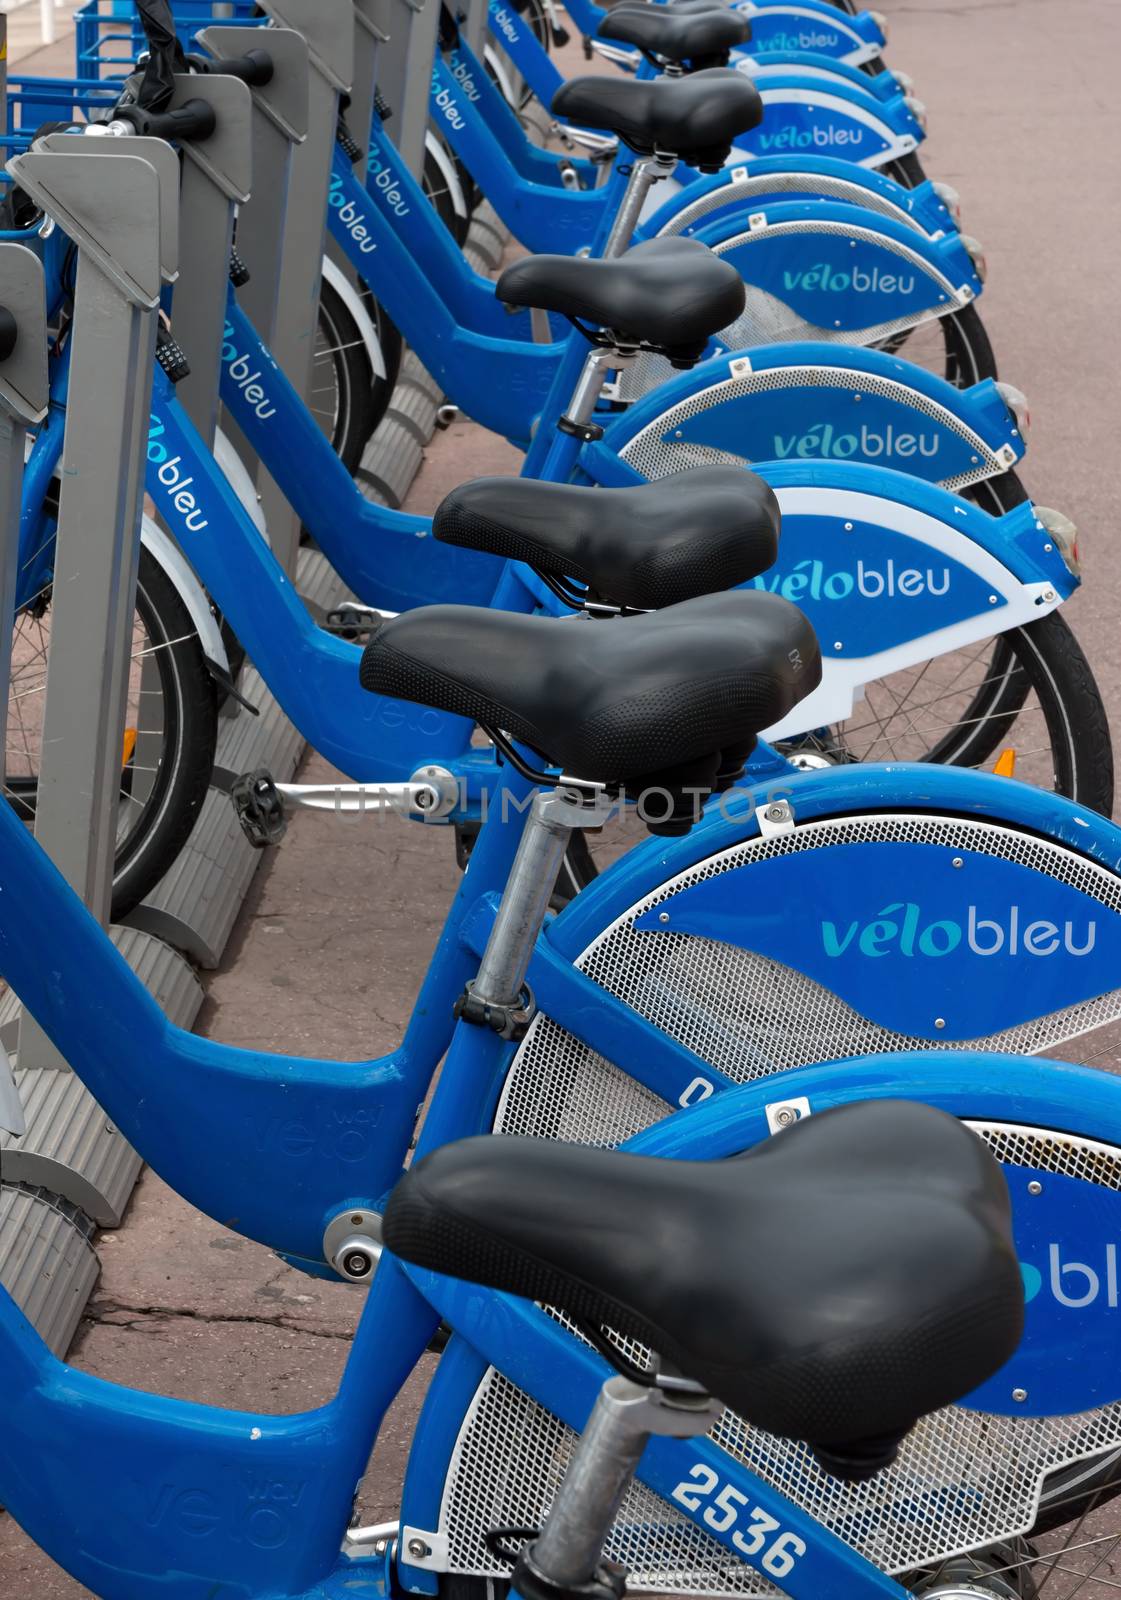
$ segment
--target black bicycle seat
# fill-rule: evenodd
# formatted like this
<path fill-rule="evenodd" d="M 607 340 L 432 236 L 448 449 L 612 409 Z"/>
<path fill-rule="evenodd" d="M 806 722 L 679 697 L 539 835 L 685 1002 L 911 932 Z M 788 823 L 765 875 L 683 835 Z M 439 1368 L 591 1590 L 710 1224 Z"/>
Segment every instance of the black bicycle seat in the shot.
<path fill-rule="evenodd" d="M 698 241 L 669 235 L 635 245 L 621 258 L 591 259 L 557 255 L 530 255 L 509 266 L 497 281 L 496 294 L 505 304 L 546 309 L 612 332 L 616 344 L 657 349 L 682 365 L 699 359 L 711 336 L 740 317 L 745 304 L 745 286 L 736 268 L 721 260 Z"/>
<path fill-rule="evenodd" d="M 746 43 L 751 38 L 751 26 L 746 17 L 722 5 L 692 11 L 638 0 L 623 0 L 611 9 L 597 30 L 598 37 L 635 46 L 645 55 L 681 65 L 688 63 L 698 70 L 725 65 L 731 50 Z"/>
<path fill-rule="evenodd" d="M 653 610 L 746 583 L 772 566 L 777 557 L 781 515 L 775 493 L 761 478 L 738 467 L 698 467 L 635 487 L 604 489 L 543 482 L 526 478 L 486 477 L 462 484 L 447 496 L 434 515 L 433 528 L 437 540 L 521 562 L 559 579 L 575 579 L 588 587 L 589 597 L 636 610 Z"/>
<path fill-rule="evenodd" d="M 586 76 L 569 79 L 556 93 L 550 106 L 554 115 L 576 124 L 613 133 L 634 152 L 647 155 L 656 151 L 674 156 L 704 172 L 722 168 L 737 137 L 760 124 L 764 109 L 757 89 L 748 77 L 732 69 L 714 68 L 683 77 L 642 80 Z"/>
<path fill-rule="evenodd" d="M 417 609 L 384 622 L 364 653 L 359 676 L 366 690 L 458 714 L 524 743 L 572 776 L 643 793 L 661 787 L 676 795 L 710 791 L 728 774 L 733 782 L 760 731 L 779 721 L 821 681 L 820 651 L 811 624 L 793 605 L 765 591 L 734 590 L 709 595 L 626 621 L 600 623 L 519 615 L 445 604 Z M 677 811 L 655 827 L 668 832 L 688 831 Z"/>
<path fill-rule="evenodd" d="M 738 1157 L 708 1162 L 679 1162 L 517 1137 L 477 1137 L 444 1147 L 418 1163 L 398 1185 L 384 1214 L 386 1247 L 414 1264 L 552 1305 L 593 1329 L 609 1328 L 646 1345 L 757 1427 L 812 1443 L 838 1475 L 865 1476 L 891 1458 L 893 1447 L 919 1417 L 968 1395 L 1012 1356 L 1023 1329 L 1023 1289 L 1011 1228 L 1009 1196 L 998 1165 L 974 1133 L 941 1111 L 901 1100 L 848 1105 L 811 1116 Z"/>

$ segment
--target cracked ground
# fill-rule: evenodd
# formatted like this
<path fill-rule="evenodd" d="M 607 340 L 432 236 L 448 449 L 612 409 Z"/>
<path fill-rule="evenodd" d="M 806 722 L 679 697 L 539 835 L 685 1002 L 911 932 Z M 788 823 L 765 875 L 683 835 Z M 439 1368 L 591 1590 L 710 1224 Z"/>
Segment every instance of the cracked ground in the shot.
<path fill-rule="evenodd" d="M 929 173 L 962 191 L 965 225 L 986 247 L 991 274 L 981 308 L 1006 378 L 1029 394 L 1035 424 L 1023 477 L 1037 499 L 1067 512 L 1081 527 L 1087 586 L 1067 612 L 1102 684 L 1115 728 L 1121 727 L 1121 641 L 1116 622 L 1121 570 L 1117 373 L 1121 368 L 1117 312 L 1121 146 L 1116 85 L 1118 0 L 881 0 L 892 19 L 891 62 L 913 73 L 934 134 L 923 153 Z M 457 877 L 448 834 L 378 819 L 337 819 L 302 815 L 256 884 L 221 970 L 210 978 L 201 1031 L 236 1045 L 346 1059 L 375 1055 L 396 1045 Z M 197 1401 L 283 1413 L 316 1405 L 334 1393 L 363 1296 L 359 1289 L 309 1280 L 194 1211 L 148 1173 L 136 1194 L 124 1227 L 99 1239 L 103 1274 L 71 1358 L 83 1369 L 129 1385 Z M 469 424 L 458 423 L 434 441 L 408 507 L 429 512 L 450 486 L 479 473 L 517 470 L 513 451 Z M 387 1420 L 359 1500 L 363 1521 L 393 1518 L 412 1425 L 434 1357 L 427 1357 Z M 89 1596 L 0 1516 L 0 1600 L 90 1600 Z M 1106 1600 L 1121 1580 L 1107 1563 L 1078 1591 L 1082 1600 Z M 1096 1518 L 1095 1536 L 1121 1527 L 1121 1511 L 1111 1506 Z M 329 769 L 312 759 L 307 778 L 326 782 Z M 564 65 L 573 73 L 585 68 L 572 47 Z"/>

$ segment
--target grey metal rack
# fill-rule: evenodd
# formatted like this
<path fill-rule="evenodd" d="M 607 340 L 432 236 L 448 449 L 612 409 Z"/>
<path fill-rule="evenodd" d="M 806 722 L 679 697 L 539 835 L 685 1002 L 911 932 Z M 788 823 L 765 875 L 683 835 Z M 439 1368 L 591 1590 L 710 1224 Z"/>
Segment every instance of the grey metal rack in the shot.
<path fill-rule="evenodd" d="M 168 146 L 147 139 L 121 143 L 54 134 L 11 164 L 17 181 L 78 247 L 71 377 L 57 537 L 52 624 L 36 813 L 36 836 L 94 913 L 106 921 L 111 894 L 126 696 L 130 666 L 143 475 L 151 392 L 142 375 L 152 372 L 160 286 L 176 272 L 178 164 Z M 49 1191 L 102 1226 L 120 1222 L 140 1161 L 30 1017 L 17 1020 L 16 1001 L 8 994 L 2 1008 L 3 1034 L 17 1037 L 16 1078 L 28 1123 L 22 1139 L 0 1138 L 6 1179 Z M 135 968 L 182 1021 L 192 1021 L 202 998 L 197 982 L 179 954 L 138 934 L 117 935 Z"/>

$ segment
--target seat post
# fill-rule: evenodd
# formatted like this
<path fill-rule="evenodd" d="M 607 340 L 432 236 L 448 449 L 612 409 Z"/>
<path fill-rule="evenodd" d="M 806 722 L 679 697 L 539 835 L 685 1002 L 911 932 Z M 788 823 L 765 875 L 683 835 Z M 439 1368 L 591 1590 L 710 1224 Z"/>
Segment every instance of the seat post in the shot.
<path fill-rule="evenodd" d="M 603 1587 L 604 1600 L 610 1600 L 611 1587 L 600 1570 L 603 1547 L 651 1435 L 687 1438 L 708 1432 L 722 1409 L 694 1385 L 683 1385 L 677 1393 L 615 1375 L 605 1381 L 549 1512 L 544 1531 L 520 1555 L 512 1578 L 512 1589 L 526 1600 L 556 1600 Z M 621 1574 L 616 1574 L 616 1593 L 621 1593 Z"/>
<path fill-rule="evenodd" d="M 559 788 L 535 795 L 481 964 L 462 1013 L 470 1020 L 483 1020 L 475 1014 L 485 1008 L 492 1026 L 501 1012 L 516 1006 L 520 1000 L 532 950 L 545 918 L 573 830 L 604 825 L 614 807 L 614 800 L 601 789 Z"/>
<path fill-rule="evenodd" d="M 677 157 L 660 152 L 644 156 L 633 163 L 628 183 L 603 251 L 605 259 L 623 255 L 630 246 L 647 197 L 654 184 L 673 175 L 677 166 Z"/>

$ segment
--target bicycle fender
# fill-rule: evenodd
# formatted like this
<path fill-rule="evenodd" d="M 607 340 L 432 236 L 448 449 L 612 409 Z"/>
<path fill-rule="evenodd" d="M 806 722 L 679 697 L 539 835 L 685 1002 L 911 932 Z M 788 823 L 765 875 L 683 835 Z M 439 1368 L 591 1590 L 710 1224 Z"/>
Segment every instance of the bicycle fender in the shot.
<path fill-rule="evenodd" d="M 379 379 L 385 379 L 387 370 L 380 341 L 375 324 L 369 314 L 363 299 L 349 278 L 330 256 L 324 256 L 322 266 L 323 278 L 336 290 L 356 324 L 360 333 L 374 373 Z"/>
<path fill-rule="evenodd" d="M 799 152 L 846 157 L 860 163 L 878 167 L 915 151 L 926 135 L 914 111 L 902 100 L 886 104 L 873 94 L 841 83 L 826 85 L 821 81 L 792 75 L 761 79 L 758 86 L 765 112 L 759 127 L 737 137 L 732 159 L 734 163 L 749 156 Z"/>
<path fill-rule="evenodd" d="M 196 630 L 204 656 L 219 669 L 224 678 L 229 676 L 229 661 L 219 626 L 206 595 L 193 570 L 175 543 L 153 519 L 146 514 L 142 518 L 141 542 L 170 580 L 184 605 Z"/>
<path fill-rule="evenodd" d="M 833 6 L 812 0 L 739 0 L 733 8 L 750 18 L 752 29 L 752 47 L 759 51 L 785 51 L 822 54 L 858 66 L 878 56 L 886 43 L 882 29 L 869 11 L 863 11 L 856 15 L 846 15 Z"/>
<path fill-rule="evenodd" d="M 975 301 L 984 287 L 969 247 L 956 232 L 933 238 L 862 207 L 841 202 L 793 200 L 768 205 L 765 210 L 727 214 L 693 230 L 694 236 L 736 267 L 748 288 L 744 327 L 775 322 L 772 302 L 785 309 L 781 330 L 804 328 L 804 336 L 863 343 L 877 342 L 931 316 L 939 316 Z"/>
<path fill-rule="evenodd" d="M 694 465 L 699 453 L 716 451 L 743 464 L 827 460 L 889 466 L 921 479 L 959 490 L 1010 469 L 1024 455 L 1025 442 L 1015 418 L 992 379 L 962 390 L 899 357 L 870 349 L 809 342 L 754 347 L 729 357 L 715 357 L 652 388 L 609 427 L 602 442 L 585 451 L 584 462 L 617 456 L 653 477 Z"/>
<path fill-rule="evenodd" d="M 832 200 L 862 206 L 911 230 L 917 230 L 936 238 L 958 229 L 953 214 L 930 180 L 910 190 L 885 174 L 838 157 L 793 153 L 779 156 L 762 156 L 694 180 L 662 203 L 641 226 L 642 237 L 674 233 L 694 234 L 730 207 L 738 210 L 742 217 L 798 198 Z"/>

